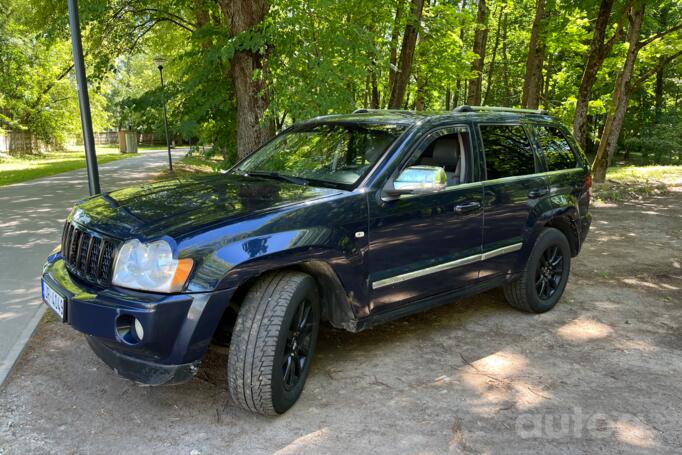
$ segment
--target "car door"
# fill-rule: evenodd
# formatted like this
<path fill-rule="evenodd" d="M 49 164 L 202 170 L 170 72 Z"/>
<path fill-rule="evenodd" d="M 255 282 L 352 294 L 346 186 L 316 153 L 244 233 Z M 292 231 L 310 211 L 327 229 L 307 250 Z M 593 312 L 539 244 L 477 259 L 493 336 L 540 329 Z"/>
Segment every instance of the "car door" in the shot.
<path fill-rule="evenodd" d="M 546 179 L 554 205 L 579 207 L 581 213 L 586 213 L 589 201 L 584 191 L 586 171 L 584 162 L 580 154 L 572 147 L 568 137 L 569 133 L 560 126 L 551 124 L 532 124 L 531 126 L 537 151 L 544 160 L 544 164 L 547 171 Z"/>
<path fill-rule="evenodd" d="M 479 123 L 477 130 L 485 166 L 485 179 L 483 184 L 484 200 L 483 248 L 480 275 L 482 279 L 512 272 L 518 267 L 518 256 L 529 225 L 532 211 L 539 201 L 549 193 L 544 177 L 535 174 L 542 170 L 542 165 L 531 144 L 526 126 L 516 123 Z"/>
<path fill-rule="evenodd" d="M 433 130 L 417 144 L 401 167 L 390 178 L 394 178 L 409 165 L 438 165 L 439 161 L 427 156 L 430 147 L 432 155 L 437 145 L 441 156 L 445 139 L 453 147 L 459 149 L 460 163 L 459 178 L 448 177 L 451 182 L 444 190 L 432 194 L 405 195 L 393 200 L 382 200 L 381 193 L 371 200 L 369 211 L 369 275 L 371 298 L 371 309 L 375 311 L 390 308 L 394 304 L 418 299 L 465 286 L 478 278 L 479 261 L 482 239 L 482 185 L 474 171 L 476 163 L 472 152 L 470 128 L 464 125 Z"/>

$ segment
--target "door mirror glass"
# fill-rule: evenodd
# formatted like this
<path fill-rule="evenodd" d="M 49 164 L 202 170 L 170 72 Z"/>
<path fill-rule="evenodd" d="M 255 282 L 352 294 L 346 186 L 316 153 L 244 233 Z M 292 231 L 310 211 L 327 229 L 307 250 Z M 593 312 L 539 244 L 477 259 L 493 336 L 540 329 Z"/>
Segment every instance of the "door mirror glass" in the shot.
<path fill-rule="evenodd" d="M 417 166 L 411 166 L 402 171 L 399 175 L 393 182 L 393 188 L 385 191 L 390 196 L 398 196 L 404 194 L 420 194 L 437 192 L 446 188 L 447 184 L 447 177 L 444 168 L 436 166 L 428 166 L 421 165 Z"/>

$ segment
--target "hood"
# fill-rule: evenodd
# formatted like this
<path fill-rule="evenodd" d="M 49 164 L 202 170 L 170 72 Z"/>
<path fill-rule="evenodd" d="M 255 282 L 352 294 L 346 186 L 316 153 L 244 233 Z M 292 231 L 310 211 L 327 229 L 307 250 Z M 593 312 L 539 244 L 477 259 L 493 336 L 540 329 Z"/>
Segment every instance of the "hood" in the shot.
<path fill-rule="evenodd" d="M 298 185 L 269 179 L 228 174 L 211 174 L 178 178 L 140 186 L 124 188 L 90 198 L 77 205 L 72 214 L 73 220 L 82 225 L 105 234 L 123 239 L 138 236 L 149 238 L 165 235 L 176 236 L 209 225 L 238 219 L 249 215 L 272 211 L 294 204 L 340 193 L 340 190 Z"/>

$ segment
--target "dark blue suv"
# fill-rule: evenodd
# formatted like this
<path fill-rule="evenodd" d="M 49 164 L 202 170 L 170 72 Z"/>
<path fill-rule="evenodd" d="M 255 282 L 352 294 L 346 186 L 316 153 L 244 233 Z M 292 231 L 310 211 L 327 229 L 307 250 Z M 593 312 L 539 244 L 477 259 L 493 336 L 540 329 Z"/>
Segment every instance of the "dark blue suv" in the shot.
<path fill-rule="evenodd" d="M 75 207 L 65 223 L 61 245 L 49 258 L 42 277 L 43 300 L 68 324 L 85 335 L 94 352 L 121 376 L 147 384 L 170 384 L 191 379 L 211 342 L 229 344 L 228 384 L 231 397 L 239 405 L 259 414 L 284 413 L 298 398 L 308 375 L 321 321 L 353 332 L 502 285 L 510 305 L 535 314 L 551 309 L 561 297 L 568 279 L 571 258 L 579 253 L 590 225 L 589 208 L 591 181 L 586 159 L 564 127 L 545 112 L 461 106 L 452 112 L 427 114 L 402 111 L 357 111 L 353 114 L 320 117 L 291 127 L 224 174 L 180 177 L 157 183 L 113 191 L 84 200 Z"/>

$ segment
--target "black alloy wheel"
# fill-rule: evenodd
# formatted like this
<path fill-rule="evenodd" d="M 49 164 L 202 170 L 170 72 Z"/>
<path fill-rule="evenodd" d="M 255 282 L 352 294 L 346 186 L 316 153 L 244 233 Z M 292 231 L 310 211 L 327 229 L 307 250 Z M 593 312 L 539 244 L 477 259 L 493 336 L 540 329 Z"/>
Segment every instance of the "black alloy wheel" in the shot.
<path fill-rule="evenodd" d="M 294 317 L 290 324 L 282 359 L 282 382 L 285 390 L 290 391 L 297 386 L 307 368 L 309 360 L 312 341 L 313 324 L 313 304 L 307 299 L 303 299 L 299 304 Z"/>
<path fill-rule="evenodd" d="M 571 265 L 571 249 L 568 239 L 562 231 L 552 227 L 547 227 L 539 234 L 527 259 L 524 267 L 517 277 L 503 287 L 506 300 L 515 308 L 524 311 L 534 313 L 543 313 L 554 307 L 561 297 L 568 282 Z"/>
<path fill-rule="evenodd" d="M 245 295 L 232 333 L 228 363 L 228 386 L 231 399 L 240 407 L 259 414 L 274 415 L 283 413 L 295 404 L 303 389 L 312 364 L 321 317 L 321 303 L 316 281 L 312 276 L 298 271 L 285 270 L 265 274 L 258 279 Z"/>
<path fill-rule="evenodd" d="M 554 296 L 554 295 L 560 287 L 563 276 L 563 271 L 564 257 L 560 248 L 556 245 L 552 245 L 543 252 L 540 256 L 538 265 L 535 276 L 535 286 L 538 297 L 542 300 L 547 300 Z"/>

